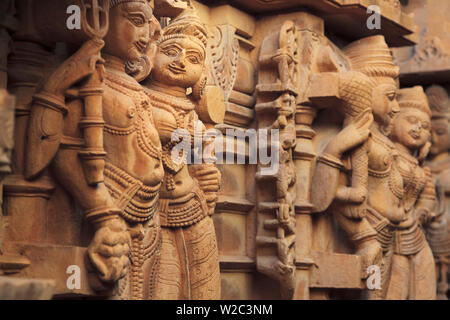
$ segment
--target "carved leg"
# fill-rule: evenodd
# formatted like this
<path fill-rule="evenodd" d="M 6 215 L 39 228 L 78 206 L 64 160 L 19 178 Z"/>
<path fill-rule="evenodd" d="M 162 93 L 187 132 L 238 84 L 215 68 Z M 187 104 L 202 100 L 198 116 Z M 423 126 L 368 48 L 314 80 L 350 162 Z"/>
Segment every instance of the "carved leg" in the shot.
<path fill-rule="evenodd" d="M 411 277 L 411 263 L 410 259 L 406 256 L 401 255 L 393 254 L 391 262 L 391 273 L 387 285 L 387 293 L 385 298 L 389 300 L 404 300 L 408 299 L 409 289 L 409 285 Z"/>
<path fill-rule="evenodd" d="M 183 230 L 183 234 L 187 253 L 191 293 L 191 299 L 196 300 L 216 300 L 221 298 L 219 259 L 217 243 L 213 221 L 209 216 L 198 223 Z"/>
<path fill-rule="evenodd" d="M 412 258 L 412 269 L 413 274 L 411 286 L 412 292 L 409 299 L 414 300 L 435 300 L 436 298 L 437 287 L 436 280 L 436 274 L 434 258 L 432 252 L 430 248 L 427 244 L 423 249 Z"/>
<path fill-rule="evenodd" d="M 180 228 L 162 228 L 161 260 L 159 270 L 157 287 L 155 299 L 160 300 L 184 300 L 189 299 L 188 275 L 186 271 L 186 254 L 183 242 L 182 232 Z"/>
<path fill-rule="evenodd" d="M 357 254 L 361 256 L 363 260 L 363 271 L 365 271 L 369 265 L 379 265 L 382 257 L 382 252 L 380 244 L 376 240 L 377 232 L 372 227 L 366 219 L 357 219 L 349 218 L 339 210 L 333 210 L 335 217 L 339 224 L 349 236 L 350 239 L 355 246 Z"/>
<path fill-rule="evenodd" d="M 436 266 L 437 280 L 438 281 L 437 288 L 437 299 L 440 300 L 448 300 L 447 293 L 449 289 L 449 280 L 448 273 L 449 271 L 448 264 L 445 260 L 445 258 L 438 257 L 439 261 Z"/>

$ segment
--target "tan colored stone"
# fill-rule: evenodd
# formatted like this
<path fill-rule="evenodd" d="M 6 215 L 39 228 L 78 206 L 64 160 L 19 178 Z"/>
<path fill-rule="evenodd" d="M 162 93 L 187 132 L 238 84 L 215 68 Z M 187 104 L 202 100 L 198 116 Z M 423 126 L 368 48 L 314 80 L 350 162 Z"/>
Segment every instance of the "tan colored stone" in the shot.
<path fill-rule="evenodd" d="M 398 1 L 334 0 L 218 1 L 174 0 L 47 0 L 2 1 L 9 14 L 0 17 L 0 88 L 15 98 L 14 151 L 8 161 L 0 159 L 0 165 L 11 163 L 11 173 L 4 178 L 3 214 L 0 221 L 0 272 L 13 287 L 0 280 L 0 293 L 7 289 L 17 297 L 70 297 L 120 299 L 223 299 L 434 298 L 433 258 L 420 228 L 427 226 L 427 236 L 438 262 L 440 298 L 447 285 L 445 214 L 447 173 L 438 166 L 430 171 L 422 165 L 429 150 L 431 167 L 448 153 L 446 140 L 435 135 L 447 121 L 440 113 L 429 118 L 426 99 L 421 88 L 398 90 L 399 69 L 392 60 L 391 47 L 414 44 L 417 36 L 411 13 L 425 14 L 413 0 L 406 7 Z M 278 169 L 267 174 L 264 161 L 248 164 L 253 150 L 264 152 L 264 146 L 229 135 L 223 139 L 225 150 L 215 150 L 199 163 L 177 162 L 171 156 L 181 142 L 172 136 L 181 129 L 190 134 L 182 142 L 191 144 L 208 130 L 224 134 L 232 130 L 239 136 L 255 132 L 262 138 L 264 130 L 278 130 L 267 140 Z M 81 5 L 89 16 L 81 16 L 81 31 L 65 28 L 69 4 Z M 367 290 L 367 267 L 374 264 L 381 266 L 383 291 Z M 366 27 L 369 5 L 380 5 L 382 29 L 370 31 Z M 40 279 L 54 280 L 53 290 L 31 296 L 29 288 Z M 67 288 L 68 266 L 80 266 L 80 288 Z M 205 162 L 226 153 L 247 162 L 218 164 Z M 433 111 L 445 98 L 441 91 L 428 91 Z M 3 113 L 5 102 L 0 98 L 0 115 L 12 120 L 12 108 Z M 440 22 L 429 23 L 430 33 L 439 32 Z M 202 148 L 213 147 L 214 139 L 201 140 Z M 426 64 L 441 68 L 440 62 L 430 58 Z M 411 266 L 425 274 L 422 283 Z M 426 141 L 431 133 L 434 148 Z M 2 134 L 13 126 L 0 127 Z M 439 202 L 436 210 L 435 184 Z"/>

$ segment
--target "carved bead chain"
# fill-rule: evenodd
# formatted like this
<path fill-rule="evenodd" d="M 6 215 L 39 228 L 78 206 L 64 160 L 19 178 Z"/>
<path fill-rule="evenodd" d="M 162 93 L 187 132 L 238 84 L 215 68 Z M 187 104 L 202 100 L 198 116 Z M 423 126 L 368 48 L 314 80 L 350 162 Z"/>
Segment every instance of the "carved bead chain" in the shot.
<path fill-rule="evenodd" d="M 134 126 L 137 132 L 138 145 L 147 154 L 158 160 L 162 159 L 162 150 L 152 142 L 151 135 L 148 130 L 144 113 L 148 114 L 148 120 L 153 123 L 153 117 L 151 112 L 149 99 L 145 94 L 142 88 L 138 83 L 134 83 L 124 77 L 107 72 L 105 84 L 112 89 L 122 94 L 131 98 L 135 106 L 137 115 L 135 118 Z"/>
<path fill-rule="evenodd" d="M 379 133 L 373 132 L 371 139 L 386 149 L 390 155 L 392 159 L 390 163 L 388 168 L 383 172 L 379 172 L 369 169 L 369 175 L 376 178 L 384 178 L 389 177 L 388 181 L 388 185 L 391 192 L 400 200 L 403 198 L 404 193 L 403 184 L 403 180 L 402 176 L 398 170 L 397 166 L 392 164 L 395 163 L 395 159 L 398 155 L 398 153 L 395 149 L 395 145 L 389 140 L 382 135 L 381 137 Z"/>

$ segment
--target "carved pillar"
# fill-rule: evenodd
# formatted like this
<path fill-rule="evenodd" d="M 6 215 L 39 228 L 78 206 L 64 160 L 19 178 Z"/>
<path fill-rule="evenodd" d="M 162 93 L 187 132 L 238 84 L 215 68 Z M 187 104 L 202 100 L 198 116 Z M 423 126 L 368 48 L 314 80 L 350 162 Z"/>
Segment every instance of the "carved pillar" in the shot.
<path fill-rule="evenodd" d="M 297 97 L 296 126 L 297 143 L 294 154 L 294 159 L 297 175 L 297 180 L 302 182 L 297 184 L 297 197 L 295 205 L 297 224 L 296 260 L 297 274 L 297 285 L 294 299 L 310 299 L 310 269 L 314 263 L 312 256 L 312 206 L 310 202 L 310 193 L 312 164 L 315 157 L 312 141 L 315 133 L 311 126 L 316 115 L 316 111 L 309 102 L 307 93 L 311 77 L 314 71 L 315 63 L 317 52 L 323 38 L 324 27 L 322 20 L 308 14 L 303 14 L 297 21 L 300 31 L 300 38 L 301 40 L 299 50 L 302 54 L 299 69 L 299 77 L 297 85 L 301 94 Z"/>
<path fill-rule="evenodd" d="M 254 277 L 255 263 L 255 185 L 254 176 L 256 169 L 256 163 L 249 163 L 248 143 L 251 138 L 247 133 L 246 129 L 253 128 L 255 99 L 253 95 L 255 88 L 255 78 L 256 70 L 250 56 L 255 48 L 253 37 L 255 33 L 255 18 L 248 14 L 229 5 L 224 5 L 208 8 L 196 3 L 197 8 L 209 18 L 209 41 L 207 70 L 208 74 L 208 84 L 218 86 L 225 99 L 226 110 L 224 122 L 214 127 L 226 135 L 232 131 L 233 135 L 225 136 L 226 153 L 218 153 L 217 157 L 231 156 L 235 159 L 242 156 L 246 163 L 226 163 L 218 166 L 222 174 L 222 183 L 216 208 L 216 213 L 213 217 L 219 246 L 221 268 L 222 294 L 222 299 L 251 299 L 263 297 L 268 294 L 245 284 L 257 281 Z"/>
<path fill-rule="evenodd" d="M 271 153 L 271 161 L 270 166 L 262 164 L 258 165 L 257 180 L 257 255 L 256 259 L 258 271 L 279 282 L 281 297 L 287 299 L 292 299 L 296 284 L 296 272 L 294 263 L 296 244 L 296 229 L 294 204 L 296 200 L 298 181 L 296 177 L 293 154 L 296 139 L 295 126 L 295 113 L 296 99 L 299 94 L 297 87 L 299 60 L 299 31 L 293 20 L 287 20 L 273 32 L 266 36 L 260 49 L 256 110 L 258 122 L 259 138 L 259 155 Z"/>
<path fill-rule="evenodd" d="M 7 58 L 10 51 L 10 43 L 11 39 L 9 33 L 17 27 L 17 22 L 14 18 L 14 5 L 13 1 L 3 1 L 0 5 L 0 9 L 4 14 L 0 19 L 0 101 L 0 109 L 1 107 L 0 115 L 1 119 L 0 123 L 4 124 L 2 132 L 0 135 L 0 209 L 2 208 L 3 198 L 2 199 L 3 189 L 3 180 L 6 174 L 10 173 L 11 155 L 13 144 L 13 140 L 12 133 L 14 124 L 12 120 L 13 119 L 14 101 L 13 97 L 9 95 L 6 90 L 7 86 Z M 2 241 L 1 240 L 4 235 L 3 232 L 0 232 L 0 249 Z M 3 220 L 0 224 L 1 231 L 3 229 Z"/>
<path fill-rule="evenodd" d="M 25 247 L 37 244 L 50 244 L 55 238 L 48 235 L 49 225 L 55 222 L 50 221 L 47 210 L 48 201 L 55 187 L 49 173 L 45 171 L 36 178 L 28 180 L 24 178 L 24 166 L 27 155 L 25 150 L 33 96 L 42 80 L 53 71 L 60 62 L 54 52 L 55 43 L 65 41 L 67 49 L 72 44 L 76 48 L 81 44 L 99 33 L 106 31 L 108 22 L 105 7 L 109 3 L 104 0 L 78 0 L 56 1 L 16 0 L 15 5 L 17 19 L 20 21 L 20 27 L 13 35 L 13 50 L 8 59 L 8 87 L 11 93 L 17 97 L 15 111 L 16 116 L 14 137 L 15 149 L 13 155 L 12 174 L 5 179 L 5 210 L 8 227 L 6 234 L 5 250 L 13 254 L 26 251 Z M 74 4 L 80 6 L 85 15 L 81 16 L 81 30 L 72 31 L 67 28 L 66 21 L 68 16 L 66 12 L 68 6 Z M 34 264 L 33 269 L 25 272 L 30 272 L 32 277 L 43 272 Z M 98 93 L 93 90 L 86 90 L 79 93 L 88 95 Z M 77 208 L 66 207 L 64 214 L 69 214 Z M 67 229 L 69 234 L 74 232 L 71 224 Z M 96 23 L 99 15 L 102 15 L 101 23 Z M 30 257 L 36 252 L 29 252 Z M 92 122 L 90 128 L 94 127 Z"/>
<path fill-rule="evenodd" d="M 24 160 L 25 156 L 24 151 L 32 97 L 40 80 L 44 77 L 45 72 L 49 67 L 51 60 L 51 54 L 45 47 L 42 40 L 36 33 L 36 29 L 33 24 L 33 1 L 19 0 L 16 4 L 17 16 L 20 22 L 20 29 L 13 35 L 14 49 L 8 60 L 8 90 L 17 97 L 16 106 L 15 133 L 14 131 L 15 147 L 13 158 L 12 174 L 5 179 L 5 209 L 8 219 L 9 226 L 7 234 L 8 241 L 31 241 L 44 242 L 46 238 L 46 225 L 45 206 L 53 187 L 49 179 L 45 178 L 32 182 L 26 181 L 23 175 Z"/>

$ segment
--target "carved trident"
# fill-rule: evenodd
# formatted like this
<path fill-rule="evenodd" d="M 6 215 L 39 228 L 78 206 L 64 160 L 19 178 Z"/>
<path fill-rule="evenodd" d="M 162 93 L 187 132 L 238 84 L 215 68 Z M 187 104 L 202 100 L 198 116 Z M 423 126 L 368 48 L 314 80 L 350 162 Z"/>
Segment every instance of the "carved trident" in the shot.
<path fill-rule="evenodd" d="M 84 33 L 91 38 L 103 38 L 107 33 L 109 25 L 109 17 L 108 13 L 109 9 L 109 0 L 81 0 L 81 4 L 80 6 L 82 14 L 83 28 Z"/>
<path fill-rule="evenodd" d="M 96 62 L 96 72 L 93 73 L 79 91 L 79 97 L 84 100 L 84 115 L 79 124 L 84 133 L 85 145 L 79 154 L 83 161 L 83 168 L 86 180 L 89 185 L 94 185 L 103 182 L 104 157 L 106 156 L 103 146 L 103 133 L 104 123 L 102 113 L 102 98 L 103 90 L 102 85 L 104 73 L 103 59 Z M 81 0 L 81 5 L 83 28 L 84 32 L 95 41 L 99 41 L 107 34 L 109 22 L 108 18 L 109 0 Z"/>
<path fill-rule="evenodd" d="M 43 90 L 33 96 L 33 104 L 28 131 L 27 152 L 29 156 L 26 161 L 25 176 L 28 180 L 37 177 L 49 164 L 54 157 L 61 143 L 74 144 L 72 140 L 63 138 L 63 117 L 70 111 L 65 104 L 65 96 L 83 99 L 84 105 L 83 117 L 80 123 L 84 138 L 84 144 L 79 154 L 81 158 L 86 180 L 89 185 L 94 185 L 103 181 L 104 158 L 106 154 L 103 147 L 103 130 L 104 124 L 102 114 L 102 85 L 104 70 L 104 62 L 100 55 L 100 51 L 104 44 L 102 38 L 106 35 L 109 25 L 109 0 L 71 0 L 81 8 L 81 30 L 70 31 L 74 44 L 82 44 L 81 48 L 58 68 L 44 85 Z M 79 90 L 72 87 L 81 80 L 85 81 Z M 67 37 L 65 30 L 60 33 Z M 55 39 L 60 35 L 56 33 Z M 48 128 L 53 128 L 49 132 Z"/>

